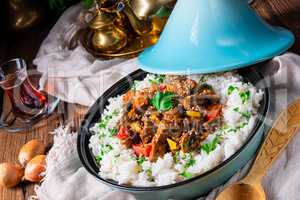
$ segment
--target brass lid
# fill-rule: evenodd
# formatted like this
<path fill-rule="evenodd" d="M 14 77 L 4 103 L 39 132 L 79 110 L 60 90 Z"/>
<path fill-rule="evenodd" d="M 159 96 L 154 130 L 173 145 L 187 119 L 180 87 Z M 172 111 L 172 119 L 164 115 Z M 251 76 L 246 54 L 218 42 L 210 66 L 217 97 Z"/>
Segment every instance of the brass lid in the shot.
<path fill-rule="evenodd" d="M 113 23 L 115 19 L 115 14 L 111 13 L 109 13 L 99 10 L 96 15 L 91 21 L 89 27 L 93 29 L 100 29 L 104 27 Z"/>

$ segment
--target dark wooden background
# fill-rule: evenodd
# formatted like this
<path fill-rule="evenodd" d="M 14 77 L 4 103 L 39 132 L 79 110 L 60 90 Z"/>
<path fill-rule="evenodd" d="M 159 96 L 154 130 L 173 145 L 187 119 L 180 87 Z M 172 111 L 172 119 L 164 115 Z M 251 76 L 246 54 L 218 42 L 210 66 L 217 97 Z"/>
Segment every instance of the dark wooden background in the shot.
<path fill-rule="evenodd" d="M 8 161 L 13 162 L 17 162 L 17 156 L 20 147 L 29 140 L 33 138 L 37 138 L 41 139 L 49 146 L 51 146 L 52 138 L 48 133 L 59 125 L 68 122 L 72 122 L 76 128 L 78 127 L 83 116 L 87 109 L 85 107 L 62 102 L 57 111 L 47 119 L 42 121 L 33 127 L 33 130 L 15 134 L 11 134 L 1 130 L 0 133 L 0 162 Z M 45 20 L 38 26 L 25 32 L 14 33 L 5 31 L 2 26 L 5 21 L 5 16 L 1 16 L 2 24 L 0 22 L 0 62 L 17 57 L 23 57 L 30 63 L 35 56 L 43 39 L 45 38 L 57 19 Z M 260 15 L 270 23 L 274 25 L 278 25 L 283 26 L 291 30 L 296 35 L 296 43 L 290 50 L 300 55 L 300 0 L 257 0 L 251 5 L 257 12 Z M 11 189 L 0 188 L 0 200 L 20 200 L 27 199 L 30 195 L 34 194 L 33 184 L 25 183 L 18 187 Z M 0 1 L 0 13 L 3 13 L 3 7 Z"/>

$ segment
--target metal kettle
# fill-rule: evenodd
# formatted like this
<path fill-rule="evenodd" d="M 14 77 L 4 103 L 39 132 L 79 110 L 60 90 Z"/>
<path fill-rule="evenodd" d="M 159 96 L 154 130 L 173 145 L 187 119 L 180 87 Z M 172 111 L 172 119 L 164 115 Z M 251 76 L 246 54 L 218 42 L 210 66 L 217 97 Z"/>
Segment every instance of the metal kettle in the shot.
<path fill-rule="evenodd" d="M 152 29 L 152 22 L 150 16 L 154 15 L 161 7 L 172 3 L 176 2 L 176 0 L 123 0 L 125 1 L 120 1 L 118 5 L 123 4 L 123 9 L 119 9 L 121 10 L 125 13 L 129 20 L 131 25 L 137 34 L 142 35 L 148 34 Z"/>
<path fill-rule="evenodd" d="M 96 14 L 95 16 L 90 23 L 89 27 L 93 32 L 92 39 L 92 43 L 95 50 L 107 53 L 114 53 L 120 50 L 126 46 L 127 42 L 127 37 L 126 33 L 115 24 L 116 19 L 117 17 L 114 13 L 110 13 L 104 12 L 99 9 Z"/>

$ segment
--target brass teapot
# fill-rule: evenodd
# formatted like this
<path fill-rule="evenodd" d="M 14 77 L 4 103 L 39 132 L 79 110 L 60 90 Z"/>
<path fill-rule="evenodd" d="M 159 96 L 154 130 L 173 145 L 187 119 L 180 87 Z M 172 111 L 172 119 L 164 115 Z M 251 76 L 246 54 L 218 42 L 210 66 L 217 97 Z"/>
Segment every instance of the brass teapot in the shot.
<path fill-rule="evenodd" d="M 95 49 L 99 50 L 106 53 L 113 53 L 118 51 L 127 45 L 127 36 L 125 32 L 114 24 L 117 16 L 113 14 L 104 12 L 99 9 L 97 12 L 96 16 L 94 17 L 90 23 L 90 27 L 94 32 L 92 38 L 92 43 Z"/>
<path fill-rule="evenodd" d="M 155 14 L 162 6 L 168 6 L 168 5 L 172 6 L 175 4 L 176 0 L 130 0 L 132 1 L 128 1 L 128 4 L 131 9 L 136 17 L 141 20 L 143 19 L 145 20 L 149 18 L 149 16 L 151 16 Z"/>
<path fill-rule="evenodd" d="M 100 52 L 107 53 L 114 53 L 119 51 L 127 45 L 128 41 L 129 34 L 132 34 L 132 31 L 138 35 L 143 36 L 150 34 L 153 29 L 153 22 L 151 16 L 157 12 L 162 6 L 167 5 L 173 4 L 177 0 L 96 0 L 97 9 L 96 14 L 92 21 L 90 22 L 89 27 L 93 32 L 92 39 L 92 45 L 94 49 Z"/>

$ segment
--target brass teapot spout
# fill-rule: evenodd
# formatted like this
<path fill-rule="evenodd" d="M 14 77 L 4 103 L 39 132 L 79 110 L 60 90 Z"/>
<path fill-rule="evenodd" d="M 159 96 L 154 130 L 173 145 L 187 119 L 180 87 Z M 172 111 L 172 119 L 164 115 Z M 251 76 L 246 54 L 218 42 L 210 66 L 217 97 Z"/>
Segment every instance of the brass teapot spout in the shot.
<path fill-rule="evenodd" d="M 176 0 L 130 0 L 129 3 L 130 7 L 137 18 L 141 20 L 144 19 L 144 20 L 153 15 L 163 6 L 172 5 L 176 3 Z"/>
<path fill-rule="evenodd" d="M 117 6 L 119 11 L 123 11 L 126 15 L 130 21 L 131 25 L 137 34 L 141 35 L 145 35 L 152 31 L 152 22 L 150 18 L 150 16 L 154 15 L 161 7 L 166 5 L 175 3 L 177 1 L 175 0 L 120 0 Z"/>
<path fill-rule="evenodd" d="M 132 9 L 129 4 L 129 2 L 126 2 L 124 6 L 124 7 L 123 11 L 128 18 L 132 27 L 135 31 L 137 34 L 141 35 L 145 35 L 150 32 L 151 32 L 152 28 L 152 23 L 150 19 L 149 18 L 145 19 L 139 19 L 136 15 Z"/>

